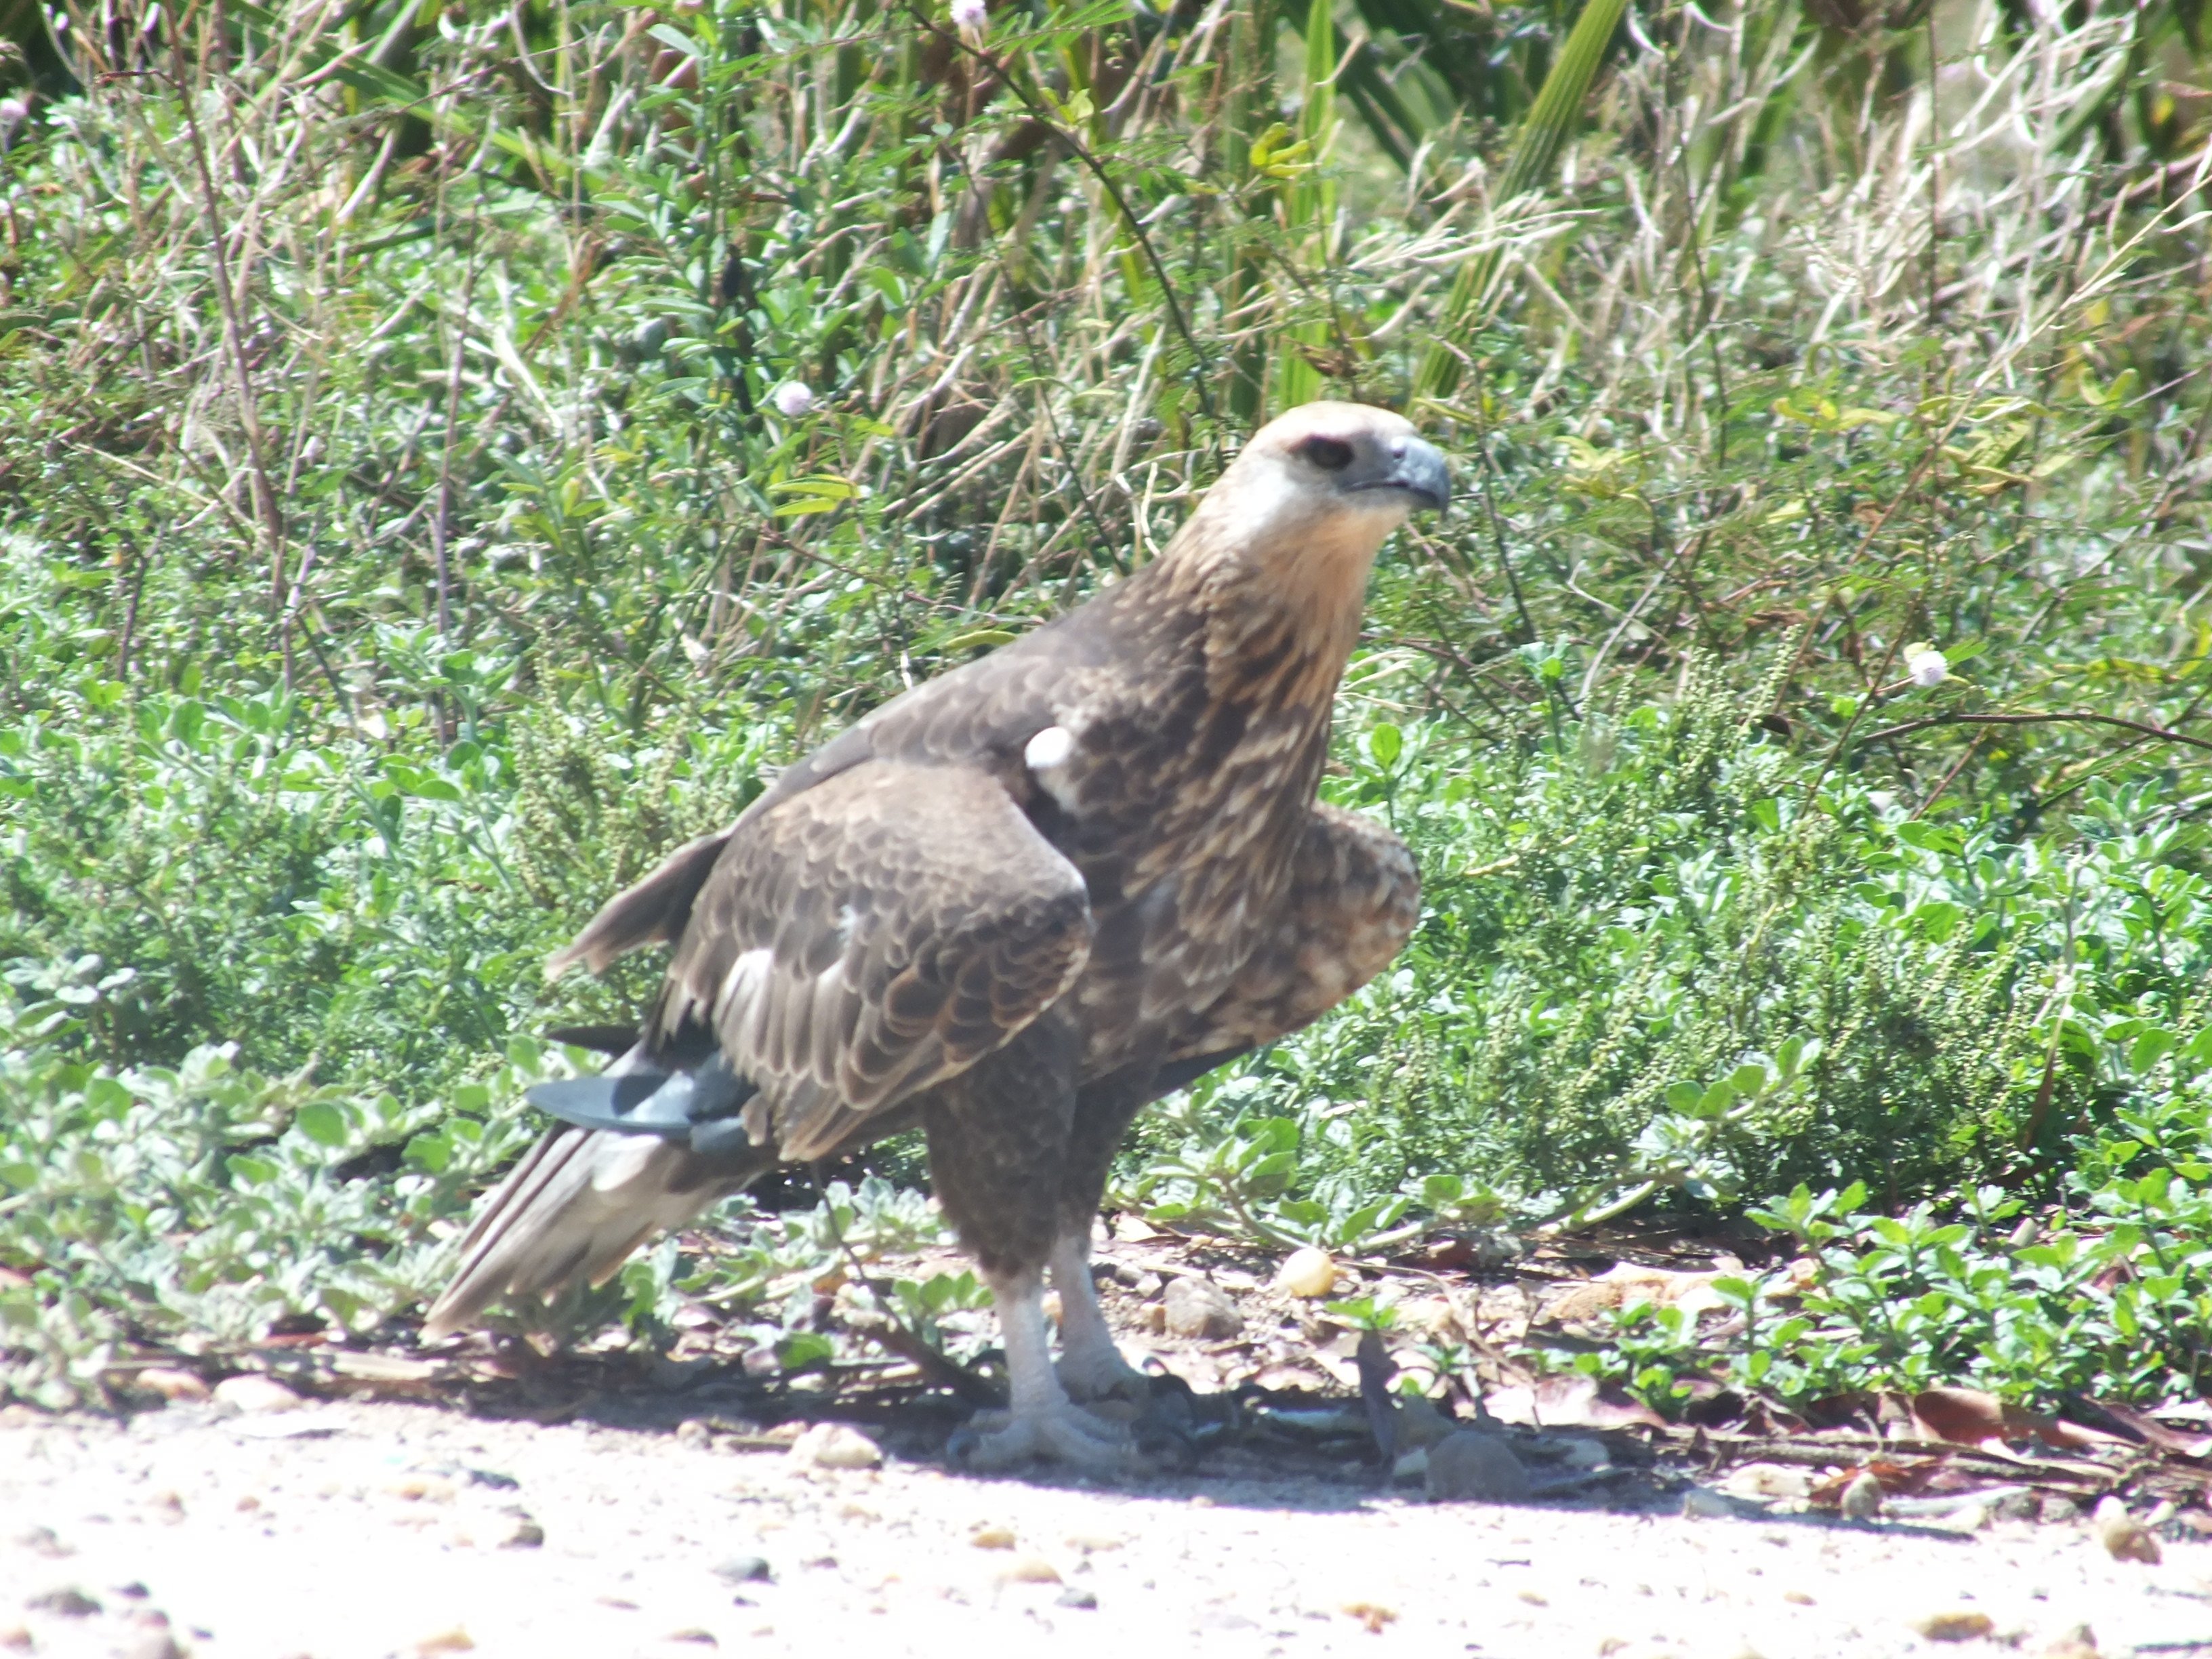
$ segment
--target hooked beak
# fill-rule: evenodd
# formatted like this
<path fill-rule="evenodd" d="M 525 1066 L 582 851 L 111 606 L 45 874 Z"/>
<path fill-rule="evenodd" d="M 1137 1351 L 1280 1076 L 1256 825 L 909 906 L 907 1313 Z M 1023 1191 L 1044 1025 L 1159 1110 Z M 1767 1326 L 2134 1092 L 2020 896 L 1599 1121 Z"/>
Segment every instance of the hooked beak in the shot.
<path fill-rule="evenodd" d="M 1408 436 L 1394 441 L 1389 448 L 1392 464 L 1387 474 L 1355 486 L 1360 489 L 1389 489 L 1409 494 L 1420 507 L 1440 511 L 1447 507 L 1450 495 L 1449 473 L 1444 457 L 1435 447 L 1417 437 Z"/>

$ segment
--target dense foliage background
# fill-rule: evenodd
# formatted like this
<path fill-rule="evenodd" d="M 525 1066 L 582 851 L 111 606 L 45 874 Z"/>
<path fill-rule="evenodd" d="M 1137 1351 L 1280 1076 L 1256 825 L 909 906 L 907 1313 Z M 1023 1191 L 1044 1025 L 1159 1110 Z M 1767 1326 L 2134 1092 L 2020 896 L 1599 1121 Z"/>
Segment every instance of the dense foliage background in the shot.
<path fill-rule="evenodd" d="M 1174 1102 L 1148 1122 L 1114 1199 L 1191 1226 L 1374 1251 L 1444 1224 L 1585 1225 L 1636 1206 L 1757 1211 L 1820 1265 L 1788 1293 L 1746 1281 L 1737 1380 L 1794 1395 L 1918 1376 L 2154 1396 L 2199 1385 L 2212 1314 L 2208 1256 L 2208 592 L 2204 35 L 2190 0 L 2083 4 L 1316 0 L 1309 7 L 993 0 L 981 24 L 923 0 L 674 0 L 667 6 L 348 0 L 13 8 L 0 173 L 0 1384 L 51 1402 L 100 1391 L 119 1344 L 234 1342 L 314 1317 L 366 1331 L 432 1285 L 455 1217 L 531 1131 L 520 1087 L 568 1061 L 540 1033 L 635 1011 L 653 966 L 547 987 L 538 965 L 615 885 L 744 803 L 763 776 L 884 696 L 1019 633 L 1151 555 L 1257 420 L 1323 393 L 1400 405 L 1453 452 L 1463 499 L 1388 553 L 1342 704 L 1333 795 L 1391 818 L 1421 854 L 1431 913 L 1399 967 L 1333 1019 Z M 763 1243 L 696 1269 L 663 1249 L 624 1280 L 635 1319 L 683 1273 L 742 1301 L 780 1259 Z M 1599 1361 L 1663 1397 L 1697 1333 L 1648 1318 Z"/>

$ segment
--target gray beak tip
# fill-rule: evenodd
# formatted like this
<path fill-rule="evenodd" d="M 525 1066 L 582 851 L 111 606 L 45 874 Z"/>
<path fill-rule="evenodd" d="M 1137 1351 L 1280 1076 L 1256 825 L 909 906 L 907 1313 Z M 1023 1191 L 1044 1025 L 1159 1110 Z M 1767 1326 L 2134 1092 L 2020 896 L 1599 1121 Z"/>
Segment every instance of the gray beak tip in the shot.
<path fill-rule="evenodd" d="M 1393 473 L 1393 483 L 1415 496 L 1424 507 L 1441 512 L 1447 507 L 1450 496 L 1449 469 L 1443 455 L 1436 447 L 1419 439 L 1408 440 Z"/>

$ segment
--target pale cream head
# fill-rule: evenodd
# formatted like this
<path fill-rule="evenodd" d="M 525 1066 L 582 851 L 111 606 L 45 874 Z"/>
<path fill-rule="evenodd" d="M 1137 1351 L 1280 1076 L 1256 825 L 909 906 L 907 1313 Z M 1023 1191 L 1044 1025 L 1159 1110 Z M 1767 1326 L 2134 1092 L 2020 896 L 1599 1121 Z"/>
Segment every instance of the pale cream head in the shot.
<path fill-rule="evenodd" d="M 1255 562 L 1303 586 L 1325 565 L 1336 578 L 1362 580 L 1382 541 L 1418 507 L 1441 510 L 1449 499 L 1449 471 L 1443 455 L 1402 416 L 1383 408 L 1320 400 L 1295 408 L 1255 433 L 1207 495 L 1169 554 L 1213 564 L 1230 549 L 1241 562 Z"/>

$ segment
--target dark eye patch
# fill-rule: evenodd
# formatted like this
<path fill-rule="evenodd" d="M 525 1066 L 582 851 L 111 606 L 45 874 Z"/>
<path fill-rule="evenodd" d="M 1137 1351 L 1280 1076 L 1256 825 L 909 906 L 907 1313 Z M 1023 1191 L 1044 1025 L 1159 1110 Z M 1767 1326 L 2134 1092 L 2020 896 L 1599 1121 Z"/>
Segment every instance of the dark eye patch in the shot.
<path fill-rule="evenodd" d="M 1298 446 L 1298 453 L 1311 464 L 1326 471 L 1339 471 L 1351 464 L 1354 455 L 1353 447 L 1348 443 L 1323 436 L 1308 438 Z"/>

